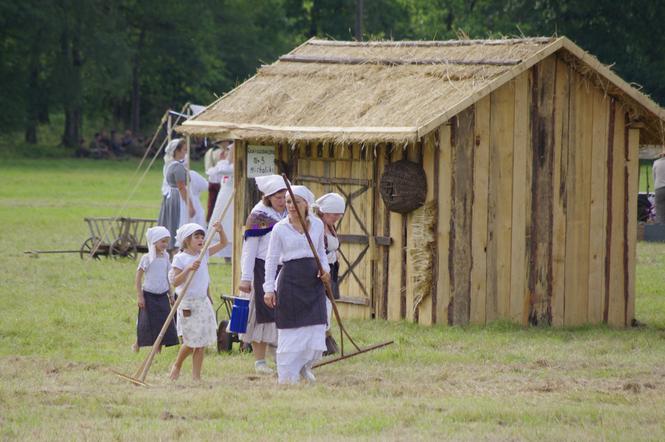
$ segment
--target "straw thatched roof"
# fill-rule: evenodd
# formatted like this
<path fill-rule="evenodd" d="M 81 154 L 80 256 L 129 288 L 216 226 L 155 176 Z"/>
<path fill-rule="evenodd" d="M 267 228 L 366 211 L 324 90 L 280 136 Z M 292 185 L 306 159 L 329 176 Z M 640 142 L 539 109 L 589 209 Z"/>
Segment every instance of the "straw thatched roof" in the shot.
<path fill-rule="evenodd" d="M 311 39 L 274 63 L 260 68 L 257 74 L 209 106 L 205 111 L 184 123 L 178 130 L 185 133 L 273 142 L 315 140 L 337 143 L 348 142 L 413 142 L 430 132 L 451 117 L 546 57 L 562 49 L 580 64 L 580 71 L 590 71 L 606 90 L 624 96 L 653 121 L 665 120 L 665 111 L 644 95 L 624 82 L 609 69 L 565 38 L 525 38 L 527 39 L 392 42 L 345 42 Z"/>

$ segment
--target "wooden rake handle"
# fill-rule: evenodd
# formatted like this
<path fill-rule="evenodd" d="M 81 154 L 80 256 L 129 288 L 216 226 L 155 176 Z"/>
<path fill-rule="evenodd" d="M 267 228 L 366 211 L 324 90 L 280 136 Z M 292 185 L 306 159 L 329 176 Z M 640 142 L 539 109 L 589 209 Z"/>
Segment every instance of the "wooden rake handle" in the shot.
<path fill-rule="evenodd" d="M 175 302 L 172 307 L 149 354 L 137 371 L 135 378 L 142 382 L 146 380 L 145 379 L 155 356 L 168 329 L 174 317 L 178 307 L 187 294 L 187 291 L 197 270 L 194 270 L 188 275 L 184 285 L 182 293 Z M 202 249 L 197 259 L 202 261 L 215 235 L 212 229 L 208 229 L 206 240 Z M 234 189 L 221 214 L 218 219 L 213 220 L 221 222 L 229 208 L 234 197 L 235 189 Z"/>
<path fill-rule="evenodd" d="M 356 349 L 359 351 L 361 350 L 351 337 L 343 325 L 342 321 L 335 302 L 331 287 L 328 283 L 324 283 L 327 296 L 331 303 L 335 317 L 341 331 L 349 340 Z M 320 274 L 324 274 L 324 270 L 319 259 L 317 252 L 308 231 L 304 220 L 296 205 L 296 212 L 299 220 L 316 263 Z M 293 192 L 290 183 L 287 178 L 286 174 L 281 174 L 288 192 L 295 206 L 296 203 L 295 195 Z M 343 355 L 343 339 L 341 342 L 341 352 Z"/>

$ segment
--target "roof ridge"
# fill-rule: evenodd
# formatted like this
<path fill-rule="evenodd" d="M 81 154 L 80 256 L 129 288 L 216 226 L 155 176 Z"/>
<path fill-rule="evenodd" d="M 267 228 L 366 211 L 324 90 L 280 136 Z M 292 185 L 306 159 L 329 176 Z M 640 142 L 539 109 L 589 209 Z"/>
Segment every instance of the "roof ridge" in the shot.
<path fill-rule="evenodd" d="M 450 40 L 435 41 L 431 40 L 406 40 L 402 41 L 388 40 L 366 41 L 342 41 L 313 38 L 307 41 L 303 46 L 333 46 L 342 47 L 346 46 L 351 47 L 417 47 L 458 46 L 479 45 L 510 45 L 526 43 L 548 44 L 556 40 L 556 37 L 530 37 L 529 38 L 497 39 Z"/>

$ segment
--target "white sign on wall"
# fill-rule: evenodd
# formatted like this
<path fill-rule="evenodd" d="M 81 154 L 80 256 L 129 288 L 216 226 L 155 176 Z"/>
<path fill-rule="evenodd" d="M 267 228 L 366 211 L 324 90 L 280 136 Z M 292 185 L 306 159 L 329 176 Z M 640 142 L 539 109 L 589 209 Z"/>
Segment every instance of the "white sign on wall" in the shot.
<path fill-rule="evenodd" d="M 249 145 L 247 151 L 247 178 L 254 178 L 260 176 L 275 174 L 275 150 L 273 146 L 265 146 Z"/>

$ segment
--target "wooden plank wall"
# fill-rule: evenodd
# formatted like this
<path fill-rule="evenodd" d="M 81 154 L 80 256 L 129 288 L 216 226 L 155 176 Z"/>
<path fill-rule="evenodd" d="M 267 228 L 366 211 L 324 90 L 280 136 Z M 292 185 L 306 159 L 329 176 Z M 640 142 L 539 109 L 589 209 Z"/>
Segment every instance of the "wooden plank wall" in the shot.
<path fill-rule="evenodd" d="M 563 326 L 605 322 L 619 327 L 629 324 L 634 314 L 634 292 L 636 169 L 635 165 L 639 131 L 627 128 L 626 108 L 561 59 L 552 56 L 476 103 L 439 128 L 438 176 L 430 165 L 432 156 L 425 151 L 428 182 L 437 182 L 438 218 L 436 251 L 437 273 L 436 301 L 431 310 L 434 323 L 462 324 L 471 323 L 483 324 L 496 319 L 505 319 L 525 325 L 530 324 Z M 403 225 L 391 225 L 391 236 L 399 242 Z M 400 276 L 395 271 L 392 297 Z M 391 214 L 391 221 L 400 224 L 401 217 Z M 396 306 L 392 318 L 400 317 Z M 418 317 L 419 323 L 430 323 Z"/>

